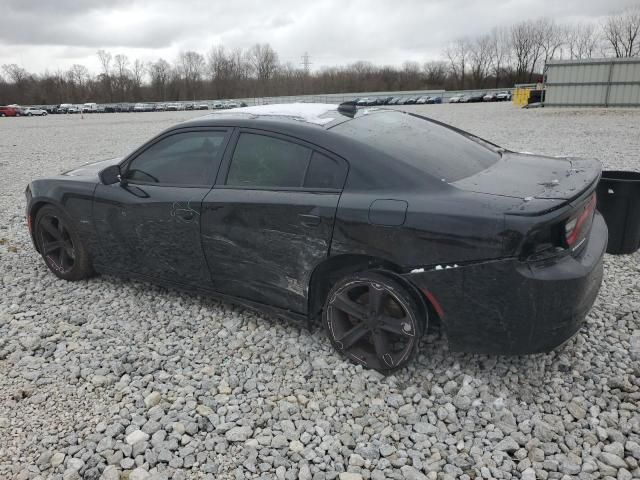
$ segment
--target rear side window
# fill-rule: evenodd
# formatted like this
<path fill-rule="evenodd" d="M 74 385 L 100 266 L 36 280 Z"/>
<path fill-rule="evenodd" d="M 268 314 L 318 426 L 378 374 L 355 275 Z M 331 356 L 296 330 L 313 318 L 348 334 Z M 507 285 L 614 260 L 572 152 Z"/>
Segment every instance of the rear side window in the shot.
<path fill-rule="evenodd" d="M 310 149 L 295 143 L 268 136 L 249 133 L 242 133 L 239 138 L 232 159 L 227 178 L 226 184 L 232 186 L 273 187 L 280 187 L 289 188 L 302 186 L 309 161 L 312 153 Z"/>
<path fill-rule="evenodd" d="M 420 169 L 426 173 L 447 182 L 453 182 L 476 174 L 497 162 L 500 158 L 499 148 L 474 136 L 462 134 L 454 130 L 431 121 L 400 112 L 384 111 L 356 117 L 355 119 L 335 126 L 333 130 L 365 143 L 387 154 L 401 162 L 405 162 Z"/>
<path fill-rule="evenodd" d="M 344 164 L 318 152 L 313 152 L 310 164 L 306 174 L 304 186 L 308 188 L 331 189 L 341 189 L 344 183 L 346 172 L 346 168 Z"/>

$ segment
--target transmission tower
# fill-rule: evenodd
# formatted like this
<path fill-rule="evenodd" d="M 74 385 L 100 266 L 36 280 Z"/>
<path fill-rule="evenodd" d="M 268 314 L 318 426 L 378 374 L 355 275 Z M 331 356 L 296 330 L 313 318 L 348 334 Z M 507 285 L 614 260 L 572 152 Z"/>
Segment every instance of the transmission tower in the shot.
<path fill-rule="evenodd" d="M 301 65 L 303 66 L 305 73 L 309 73 L 309 69 L 312 64 L 311 60 L 310 62 L 310 57 L 307 51 L 302 55 L 301 59 L 302 59 Z"/>

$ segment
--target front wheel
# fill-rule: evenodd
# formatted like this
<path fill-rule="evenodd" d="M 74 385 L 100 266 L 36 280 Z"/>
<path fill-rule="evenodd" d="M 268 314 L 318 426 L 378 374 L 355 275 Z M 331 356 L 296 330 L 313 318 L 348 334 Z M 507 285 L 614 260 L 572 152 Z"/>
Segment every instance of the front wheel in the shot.
<path fill-rule="evenodd" d="M 83 279 L 92 275 L 93 271 L 87 250 L 73 226 L 72 220 L 61 210 L 51 205 L 47 205 L 41 208 L 38 212 L 35 219 L 35 238 L 40 252 L 48 268 L 59 278 L 72 281 Z"/>
<path fill-rule="evenodd" d="M 408 364 L 417 351 L 418 344 L 426 326 L 427 318 L 415 297 L 403 284 L 391 277 L 377 272 L 370 271 L 347 276 L 336 283 L 326 299 L 323 314 L 323 323 L 332 344 L 339 352 L 354 362 L 384 373 L 389 373 Z"/>

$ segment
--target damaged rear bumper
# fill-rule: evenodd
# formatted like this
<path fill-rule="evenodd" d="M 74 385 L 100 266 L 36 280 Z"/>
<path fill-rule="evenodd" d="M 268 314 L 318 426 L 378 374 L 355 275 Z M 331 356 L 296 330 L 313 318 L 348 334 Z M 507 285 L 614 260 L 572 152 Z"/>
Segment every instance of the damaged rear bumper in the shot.
<path fill-rule="evenodd" d="M 587 243 L 579 255 L 538 262 L 525 262 L 514 258 L 488 261 L 458 266 L 451 266 L 428 270 L 418 269 L 404 275 L 429 298 L 440 316 L 452 350 L 488 354 L 528 354 L 548 351 L 564 343 L 578 331 L 597 296 L 603 278 L 603 257 L 607 243 L 607 228 L 602 217 L 596 213 Z"/>

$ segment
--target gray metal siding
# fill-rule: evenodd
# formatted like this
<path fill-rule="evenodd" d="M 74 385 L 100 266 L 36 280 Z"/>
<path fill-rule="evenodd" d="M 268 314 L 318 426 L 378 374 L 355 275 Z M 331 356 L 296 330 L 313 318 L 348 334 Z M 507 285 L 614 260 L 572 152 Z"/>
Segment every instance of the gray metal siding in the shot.
<path fill-rule="evenodd" d="M 640 106 L 640 58 L 626 58 L 622 59 L 596 59 L 561 61 L 554 61 L 547 63 L 546 68 L 544 105 L 549 106 Z"/>

